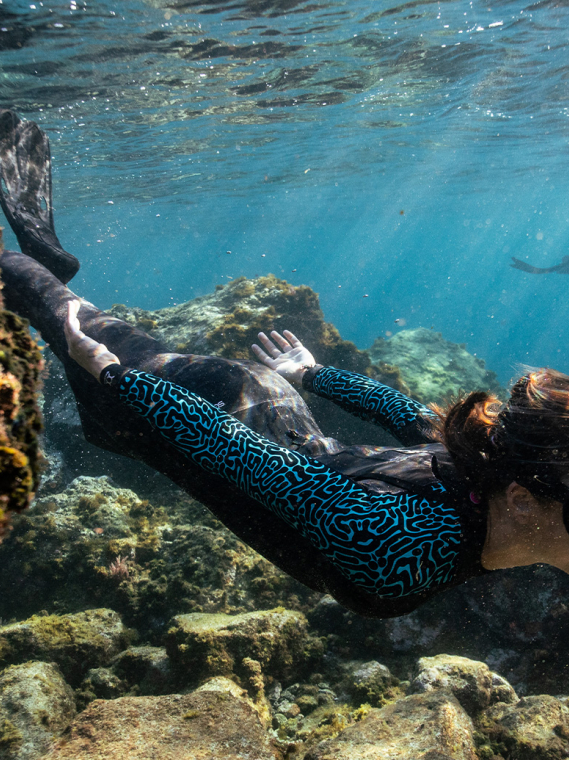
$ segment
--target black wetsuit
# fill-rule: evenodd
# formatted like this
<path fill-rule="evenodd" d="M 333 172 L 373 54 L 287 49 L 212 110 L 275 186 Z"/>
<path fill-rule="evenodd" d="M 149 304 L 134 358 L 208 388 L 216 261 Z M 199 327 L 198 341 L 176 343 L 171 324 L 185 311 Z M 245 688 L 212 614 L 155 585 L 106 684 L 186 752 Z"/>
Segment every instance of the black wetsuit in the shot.
<path fill-rule="evenodd" d="M 62 249 L 52 227 L 49 141 L 37 126 L 0 109 L 0 167 L 6 190 L 0 185 L 0 201 L 24 253 L 3 251 L 0 261 L 6 307 L 29 319 L 61 361 L 74 394 L 86 439 L 101 448 L 145 462 L 202 502 L 241 539 L 307 587 L 332 594 L 344 606 L 368 617 L 392 617 L 411 611 L 433 595 L 482 572 L 480 558 L 486 531 L 486 506 L 472 504 L 442 445 L 427 443 L 430 411 L 394 390 L 358 375 L 329 368 L 307 371 L 303 380 L 306 389 L 333 401 L 349 411 L 384 426 L 408 448 L 349 447 L 324 436 L 300 395 L 281 377 L 260 363 L 169 352 L 158 340 L 82 301 L 78 316 L 84 333 L 107 346 L 132 371 L 113 364 L 109 370 L 110 389 L 100 384 L 69 357 L 63 330 L 68 301 L 78 297 L 64 285 L 77 271 L 79 263 Z"/>
<path fill-rule="evenodd" d="M 197 395 L 150 374 L 118 365 L 109 365 L 101 375 L 102 383 L 115 391 L 115 396 L 152 424 L 169 443 L 204 470 L 221 477 L 264 506 L 313 546 L 346 581 L 330 589 L 345 605 L 368 614 L 389 603 L 389 615 L 403 614 L 438 592 L 481 573 L 480 556 L 486 532 L 485 509 L 474 504 L 462 490 L 442 445 L 424 443 L 401 450 L 352 446 L 316 459 L 272 442 Z M 409 444 L 427 440 L 432 411 L 393 389 L 355 373 L 320 367 L 305 373 L 304 387 L 337 403 L 361 417 L 375 421 Z M 441 463 L 447 472 L 446 485 Z"/>

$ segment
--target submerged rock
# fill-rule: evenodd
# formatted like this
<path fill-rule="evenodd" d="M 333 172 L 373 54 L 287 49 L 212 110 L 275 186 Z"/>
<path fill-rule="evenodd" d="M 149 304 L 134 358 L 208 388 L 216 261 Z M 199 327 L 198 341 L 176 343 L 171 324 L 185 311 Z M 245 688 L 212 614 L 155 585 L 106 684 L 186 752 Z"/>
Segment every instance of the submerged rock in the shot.
<path fill-rule="evenodd" d="M 41 419 L 37 401 L 40 374 L 43 364 L 39 348 L 30 335 L 27 321 L 4 309 L 3 301 L 0 294 L 0 541 L 6 530 L 11 513 L 22 511 L 28 506 L 39 483 L 40 456 L 38 435 L 41 429 Z M 0 253 L 3 248 L 0 229 Z"/>
<path fill-rule="evenodd" d="M 392 688 L 399 683 L 386 666 L 376 661 L 370 661 L 365 663 L 355 663 L 348 667 L 348 675 L 343 684 L 351 699 L 357 704 L 367 703 L 374 707 L 383 706 L 387 700 L 392 699 L 394 695 Z"/>
<path fill-rule="evenodd" d="M 348 727 L 335 738 L 323 741 L 305 755 L 305 760 L 377 760 L 381 758 L 403 760 L 477 760 L 471 720 L 452 694 L 442 691 L 408 696 L 380 709 L 373 709 L 360 721 Z"/>
<path fill-rule="evenodd" d="M 143 646 L 139 647 L 131 647 L 118 654 L 112 662 L 112 671 L 131 688 L 136 686 L 139 693 L 143 695 L 156 695 L 168 693 L 171 689 L 174 677 L 169 659 L 165 649 L 161 647 Z"/>
<path fill-rule="evenodd" d="M 107 664 L 126 644 L 128 633 L 117 613 L 108 609 L 97 609 L 75 614 L 58 616 L 54 615 L 36 616 L 24 621 L 0 627 L 0 665 L 6 665 L 32 659 L 57 663 L 65 677 L 72 685 L 77 685 L 86 671 L 93 667 Z"/>
<path fill-rule="evenodd" d="M 23 664 L 9 667 L 0 673 L 0 757 L 4 760 L 34 760 L 44 756 L 52 744 L 53 740 L 60 736 L 73 720 L 75 713 L 75 698 L 72 690 L 64 680 L 58 667 L 54 664 L 42 662 L 28 662 Z"/>
<path fill-rule="evenodd" d="M 416 693 L 427 692 L 440 689 L 445 689 L 453 693 L 463 707 L 470 715 L 474 715 L 496 701 L 511 702 L 517 702 L 517 695 L 507 681 L 492 673 L 486 664 L 463 657 L 442 654 L 432 657 L 424 657 L 419 660 L 417 666 L 418 672 L 410 686 L 411 691 Z"/>
<path fill-rule="evenodd" d="M 126 685 L 110 668 L 102 667 L 90 669 L 83 680 L 80 687 L 79 696 L 84 705 L 95 699 L 114 699 L 124 695 L 127 690 Z"/>
<path fill-rule="evenodd" d="M 235 675 L 246 680 L 251 679 L 251 661 L 258 663 L 264 675 L 280 679 L 288 679 L 306 666 L 310 659 L 322 654 L 321 642 L 308 635 L 306 618 L 300 613 L 282 609 L 231 615 L 188 614 L 175 617 L 166 637 L 166 649 L 175 668 L 186 670 L 188 680 L 198 680 L 216 675 Z"/>
<path fill-rule="evenodd" d="M 206 684 L 192 693 L 184 695 L 125 697 L 110 701 L 95 700 L 73 723 L 68 736 L 57 743 L 45 760 L 108 760 L 113 757 L 122 760 L 230 760 L 281 760 L 282 756 L 266 733 L 256 710 L 241 688 L 225 679 L 217 679 L 210 686 Z"/>
<path fill-rule="evenodd" d="M 486 743 L 481 743 L 479 751 L 483 759 L 492 757 L 491 752 L 502 754 L 506 757 L 518 760 L 558 760 L 569 757 L 569 708 L 560 700 L 548 695 L 526 697 L 514 704 L 499 703 L 489 708 L 478 726 L 484 733 L 487 739 Z"/>
<path fill-rule="evenodd" d="M 0 595 L 0 619 L 33 615 L 43 610 L 50 612 L 76 612 L 95 605 L 113 609 L 120 613 L 127 624 L 152 637 L 156 644 L 173 615 L 189 612 L 246 612 L 258 607 L 271 608 L 280 605 L 302 608 L 319 596 L 292 579 L 245 545 L 213 518 L 205 508 L 179 491 L 166 495 L 164 506 L 155 506 L 127 489 L 115 488 L 107 477 L 95 478 L 79 477 L 62 493 L 39 498 L 26 514 L 15 516 L 14 529 L 0 547 L 0 565 L 10 568 L 11 593 Z"/>
<path fill-rule="evenodd" d="M 457 395 L 460 391 L 467 392 L 474 390 L 490 390 L 498 394 L 501 390 L 496 373 L 487 370 L 483 360 L 467 352 L 464 345 L 453 343 L 444 339 L 441 334 L 421 327 L 413 330 L 402 330 L 389 339 L 378 338 L 368 351 L 373 363 L 383 362 L 396 365 L 414 397 L 425 403 L 439 403 Z"/>

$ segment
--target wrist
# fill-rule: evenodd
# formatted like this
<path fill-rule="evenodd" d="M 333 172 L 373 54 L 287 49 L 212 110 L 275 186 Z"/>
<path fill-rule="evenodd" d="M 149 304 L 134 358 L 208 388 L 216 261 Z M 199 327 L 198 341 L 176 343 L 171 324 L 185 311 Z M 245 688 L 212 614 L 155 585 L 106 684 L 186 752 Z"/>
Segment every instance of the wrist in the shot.
<path fill-rule="evenodd" d="M 306 390 L 311 391 L 312 389 L 312 382 L 316 374 L 322 369 L 323 369 L 323 365 L 319 364 L 313 364 L 315 365 L 310 365 L 303 368 L 303 372 L 301 378 L 302 387 Z"/>
<path fill-rule="evenodd" d="M 99 383 L 108 387 L 118 387 L 123 377 L 130 369 L 121 365 L 117 362 L 107 363 L 101 371 L 98 378 Z"/>

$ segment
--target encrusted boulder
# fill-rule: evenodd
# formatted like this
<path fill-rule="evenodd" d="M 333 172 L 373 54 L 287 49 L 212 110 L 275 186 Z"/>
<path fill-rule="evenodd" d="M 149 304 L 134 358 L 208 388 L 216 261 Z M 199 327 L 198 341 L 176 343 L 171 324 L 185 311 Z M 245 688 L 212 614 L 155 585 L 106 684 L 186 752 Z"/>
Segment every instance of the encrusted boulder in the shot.
<path fill-rule="evenodd" d="M 263 277 L 248 279 L 241 277 L 222 286 L 217 286 L 215 291 L 182 304 L 153 311 L 118 304 L 109 309 L 112 315 L 143 329 L 166 344 L 173 352 L 220 356 L 232 359 L 254 359 L 250 345 L 258 340 L 258 332 L 289 329 L 304 341 L 320 363 L 369 375 L 405 393 L 409 390 L 397 368 L 380 360 L 372 363 L 367 352 L 358 349 L 354 343 L 343 339 L 334 325 L 325 321 L 317 293 L 308 286 L 295 286 L 270 274 Z M 356 419 L 329 402 L 307 393 L 307 400 L 326 435 L 333 435 L 348 443 L 386 443 L 392 439 L 380 429 Z"/>
<path fill-rule="evenodd" d="M 43 662 L 28 662 L 18 665 L 9 667 L 0 673 L 0 757 L 4 760 L 34 760 L 41 757 L 47 752 L 55 738 L 59 737 L 75 717 L 75 698 L 72 690 L 63 678 L 60 671 L 56 665 Z"/>
<path fill-rule="evenodd" d="M 124 695 L 127 691 L 127 686 L 110 668 L 102 667 L 89 669 L 81 684 L 78 694 L 78 698 L 85 704 L 96 699 L 114 699 Z"/>
<path fill-rule="evenodd" d="M 174 667 L 190 681 L 199 680 L 217 675 L 234 675 L 248 682 L 252 676 L 252 663 L 259 663 L 263 675 L 285 680 L 305 668 L 311 658 L 318 657 L 322 652 L 322 643 L 307 634 L 307 621 L 301 613 L 278 608 L 270 611 L 258 611 L 239 615 L 211 614 L 198 613 L 175 616 L 166 637 L 166 648 Z"/>
<path fill-rule="evenodd" d="M 34 616 L 24 621 L 0 627 L 0 665 L 6 665 L 32 659 L 57 663 L 68 682 L 72 685 L 78 685 L 86 671 L 91 668 L 107 664 L 126 644 L 129 633 L 116 612 L 108 609 L 96 609 L 75 614 L 58 616 L 54 615 Z"/>
<path fill-rule="evenodd" d="M 128 684 L 131 688 L 136 685 L 138 692 L 142 695 L 157 695 L 167 693 L 174 677 L 168 656 L 165 649 L 161 647 L 142 646 L 140 647 L 131 647 L 118 654 L 112 661 L 112 670 L 120 679 Z"/>
<path fill-rule="evenodd" d="M 384 705 L 386 701 L 393 698 L 393 687 L 398 684 L 398 680 L 394 678 L 386 666 L 376 661 L 370 661 L 363 663 L 353 663 L 348 666 L 348 671 L 343 685 L 354 702 L 358 704 L 367 703 L 374 707 L 379 707 Z"/>
<path fill-rule="evenodd" d="M 445 689 L 453 693 L 463 707 L 470 715 L 474 715 L 496 701 L 513 702 L 517 701 L 517 697 L 512 687 L 502 678 L 493 674 L 485 663 L 458 656 L 442 654 L 432 657 L 425 657 L 420 659 L 417 664 L 418 673 L 411 682 L 410 690 L 415 693 L 427 692 L 439 689 Z"/>
<path fill-rule="evenodd" d="M 37 396 L 43 362 L 39 348 L 30 335 L 27 321 L 4 309 L 4 304 L 0 293 L 0 541 L 4 534 L 12 513 L 21 511 L 28 506 L 39 483 L 39 443 L 38 436 L 41 429 L 41 418 L 37 403 Z M 3 249 L 2 232 L 0 227 L 0 254 Z"/>
<path fill-rule="evenodd" d="M 123 760 L 232 760 L 281 760 L 282 755 L 274 746 L 263 726 L 257 711 L 242 689 L 226 679 L 217 679 L 192 693 L 183 695 L 124 697 L 110 701 L 97 700 L 78 716 L 66 737 L 58 741 L 45 760 L 107 760 L 114 757 Z"/>
<path fill-rule="evenodd" d="M 349 726 L 336 737 L 320 743 L 305 756 L 305 760 L 373 760 L 381 758 L 397 760 L 477 760 L 471 720 L 453 695 L 444 691 L 435 691 L 406 697 L 379 709 L 372 709 L 361 721 Z"/>
<path fill-rule="evenodd" d="M 496 374 L 487 370 L 483 360 L 467 352 L 464 344 L 458 344 L 445 340 L 440 333 L 422 327 L 411 330 L 402 330 L 389 339 L 378 338 L 369 350 L 369 354 L 373 363 L 383 362 L 397 365 L 402 377 L 413 395 L 424 403 L 442 402 L 459 393 L 475 390 L 491 390 L 497 393 L 502 392 Z"/>
<path fill-rule="evenodd" d="M 479 739 L 479 755 L 483 760 L 498 755 L 517 760 L 559 760 L 569 757 L 569 707 L 561 700 L 549 695 L 526 696 L 514 704 L 497 703 L 488 709 L 478 723 L 478 728 L 487 740 Z"/>

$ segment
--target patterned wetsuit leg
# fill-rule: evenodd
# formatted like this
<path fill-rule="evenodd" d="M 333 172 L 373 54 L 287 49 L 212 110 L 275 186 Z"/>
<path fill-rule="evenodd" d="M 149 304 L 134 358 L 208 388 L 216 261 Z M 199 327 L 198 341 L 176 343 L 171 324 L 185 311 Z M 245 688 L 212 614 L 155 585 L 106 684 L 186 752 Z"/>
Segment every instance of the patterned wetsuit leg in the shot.
<path fill-rule="evenodd" d="M 452 579 L 460 552 L 461 532 L 459 517 L 442 486 L 433 487 L 430 498 L 410 493 L 380 495 L 371 493 L 336 471 L 310 458 L 269 441 L 198 396 L 149 374 L 112 365 L 118 382 L 118 397 L 148 420 L 170 443 L 204 469 L 223 477 L 272 511 L 306 538 L 352 582 L 369 592 L 388 597 L 400 597 L 446 585 Z"/>
<path fill-rule="evenodd" d="M 380 425 L 405 445 L 416 445 L 432 441 L 430 434 L 433 422 L 436 418 L 435 413 L 427 407 L 396 390 L 378 382 L 366 376 L 332 367 L 322 367 L 308 370 L 303 377 L 303 387 L 319 396 L 330 400 L 348 412 L 367 421 Z"/>

